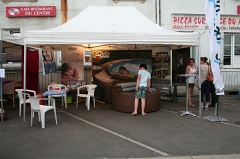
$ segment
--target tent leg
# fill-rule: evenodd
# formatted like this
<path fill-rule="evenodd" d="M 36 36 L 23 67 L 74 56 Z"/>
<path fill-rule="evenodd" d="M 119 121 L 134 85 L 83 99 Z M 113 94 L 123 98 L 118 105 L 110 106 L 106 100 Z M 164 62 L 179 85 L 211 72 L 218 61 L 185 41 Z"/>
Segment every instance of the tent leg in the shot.
<path fill-rule="evenodd" d="M 0 91 L 1 99 L 1 114 L 2 112 L 1 117 L 1 121 L 3 124 L 3 97 L 2 88 L 3 90 L 2 83 L 2 78 L 0 77 L 1 82 L 0 83 L 0 89 L 1 93 Z M 1 59 L 3 59 L 2 56 L 2 40 L 0 40 L 0 47 L 1 51 L 0 49 L 1 55 Z M 2 60 L 0 61 L 1 67 L 2 69 Z"/>
<path fill-rule="evenodd" d="M 27 50 L 26 44 L 24 44 L 24 66 L 23 81 L 24 81 L 23 86 L 24 92 L 26 92 L 26 62 L 27 58 L 26 54 Z M 26 93 L 23 93 L 24 95 L 23 111 L 23 122 L 26 122 Z"/>
<path fill-rule="evenodd" d="M 201 80 L 200 82 L 201 76 L 201 66 L 200 68 L 201 64 L 201 59 L 200 61 L 201 55 L 200 45 L 199 43 L 198 50 L 198 65 L 199 69 L 198 72 L 199 70 L 198 75 L 198 80 L 199 78 L 198 83 L 199 98 L 199 117 L 201 117 L 202 116 L 201 111 L 202 113 L 201 106 Z"/>

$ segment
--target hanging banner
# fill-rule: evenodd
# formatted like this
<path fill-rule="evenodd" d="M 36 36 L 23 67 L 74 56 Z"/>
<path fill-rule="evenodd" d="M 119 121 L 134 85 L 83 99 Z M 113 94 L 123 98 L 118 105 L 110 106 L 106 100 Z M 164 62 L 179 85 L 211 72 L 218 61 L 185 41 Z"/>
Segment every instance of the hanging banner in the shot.
<path fill-rule="evenodd" d="M 75 87 L 78 83 L 79 85 L 80 80 L 84 80 L 84 72 L 83 55 L 83 51 L 77 46 L 68 46 L 60 48 L 62 49 L 62 64 L 61 68 L 62 72 L 61 83 L 66 85 L 70 87 L 70 85 L 72 89 L 75 89 Z"/>
<path fill-rule="evenodd" d="M 53 49 L 43 48 L 42 51 L 42 57 L 43 61 L 42 59 L 43 64 L 42 64 L 44 72 L 44 74 L 55 73 L 56 71 L 56 65 L 54 56 L 54 52 Z"/>
<path fill-rule="evenodd" d="M 210 54 L 211 66 L 214 77 L 214 81 L 213 82 L 215 86 L 217 95 L 224 95 L 224 83 L 221 76 L 220 71 L 220 59 L 221 55 L 220 54 L 221 46 L 221 42 L 220 23 L 220 0 L 205 0 L 205 8 L 206 20 L 208 24 L 209 28 L 210 40 Z"/>

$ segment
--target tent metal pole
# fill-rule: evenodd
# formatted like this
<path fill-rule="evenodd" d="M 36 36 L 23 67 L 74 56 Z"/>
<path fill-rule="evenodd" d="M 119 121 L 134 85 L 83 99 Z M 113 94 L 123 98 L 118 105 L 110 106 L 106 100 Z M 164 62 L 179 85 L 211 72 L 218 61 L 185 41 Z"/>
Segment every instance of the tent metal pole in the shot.
<path fill-rule="evenodd" d="M 26 92 L 26 62 L 27 58 L 26 54 L 27 48 L 26 44 L 24 44 L 24 69 L 23 76 L 24 78 L 23 79 L 24 83 L 23 81 L 23 86 L 24 92 Z M 23 122 L 26 122 L 26 93 L 22 93 L 24 94 L 23 112 Z"/>
<path fill-rule="evenodd" d="M 170 90 L 172 90 L 172 80 L 173 82 L 172 75 L 172 50 L 170 50 L 170 71 L 171 75 L 170 82 Z"/>
<path fill-rule="evenodd" d="M 198 68 L 199 66 L 198 79 L 199 79 L 198 82 L 199 98 L 199 117 L 201 117 L 202 116 L 201 111 L 202 111 L 201 108 L 201 79 L 200 81 L 201 77 L 201 58 L 200 60 L 201 56 L 201 54 L 200 43 L 198 46 Z"/>
<path fill-rule="evenodd" d="M 0 89 L 1 93 L 0 91 L 1 99 L 1 112 L 2 110 L 1 115 L 1 121 L 3 124 L 3 93 L 2 89 L 3 91 L 2 82 L 2 78 L 0 78 L 1 82 L 0 80 Z M 0 40 L 0 48 L 1 56 L 1 60 L 0 65 L 1 63 L 1 69 L 2 67 L 2 59 L 3 61 L 2 52 L 2 40 Z"/>
<path fill-rule="evenodd" d="M 2 88 L 3 90 L 2 83 L 2 78 L 0 78 L 1 81 L 0 82 L 1 87 L 0 85 L 1 88 L 0 89 L 1 93 L 0 91 L 1 97 L 1 123 L 3 123 L 3 112 L 4 114 L 3 109 L 3 95 L 2 91 L 3 93 Z"/>

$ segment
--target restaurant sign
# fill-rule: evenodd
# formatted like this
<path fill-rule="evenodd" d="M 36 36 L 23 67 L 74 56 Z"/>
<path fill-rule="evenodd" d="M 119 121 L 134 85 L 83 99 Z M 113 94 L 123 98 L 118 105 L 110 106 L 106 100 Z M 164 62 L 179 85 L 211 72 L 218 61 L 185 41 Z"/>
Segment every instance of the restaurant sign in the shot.
<path fill-rule="evenodd" d="M 37 0 L 1 0 L 4 2 L 37 2 Z"/>
<path fill-rule="evenodd" d="M 37 2 L 37 0 L 1 0 L 4 2 L 2 3 L 11 2 Z"/>
<path fill-rule="evenodd" d="M 171 18 L 172 24 L 172 29 L 176 29 L 193 30 L 203 30 L 208 29 L 208 26 L 206 20 L 205 15 L 200 15 L 202 14 L 196 15 L 188 15 L 172 14 Z M 221 30 L 230 30 L 232 31 L 236 30 L 240 30 L 240 16 L 238 15 L 221 15 L 220 20 Z"/>
<path fill-rule="evenodd" d="M 10 18 L 19 17 L 55 17 L 56 15 L 56 7 L 54 6 L 19 6 L 15 7 L 11 6 L 13 7 L 6 7 L 6 16 Z"/>

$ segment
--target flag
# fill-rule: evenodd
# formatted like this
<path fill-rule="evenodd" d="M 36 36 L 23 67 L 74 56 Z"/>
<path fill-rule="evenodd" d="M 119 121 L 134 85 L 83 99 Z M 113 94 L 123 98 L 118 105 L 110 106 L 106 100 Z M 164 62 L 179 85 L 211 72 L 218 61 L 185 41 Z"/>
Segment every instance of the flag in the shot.
<path fill-rule="evenodd" d="M 221 76 L 220 71 L 220 63 L 221 51 L 220 53 L 221 47 L 221 42 L 220 23 L 220 0 L 205 0 L 205 12 L 206 20 L 208 24 L 209 28 L 210 40 L 210 56 L 212 72 L 214 77 L 214 79 L 213 83 L 215 87 L 217 96 L 218 95 L 224 95 L 224 83 Z"/>

